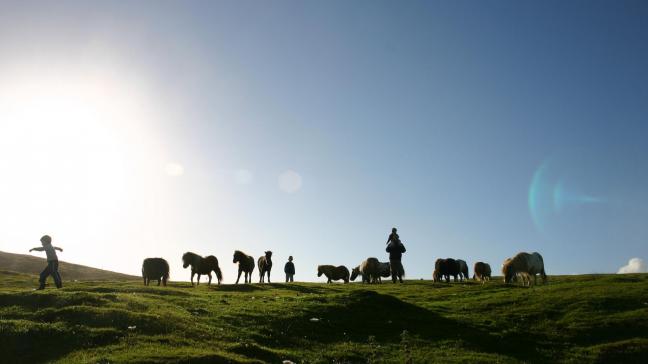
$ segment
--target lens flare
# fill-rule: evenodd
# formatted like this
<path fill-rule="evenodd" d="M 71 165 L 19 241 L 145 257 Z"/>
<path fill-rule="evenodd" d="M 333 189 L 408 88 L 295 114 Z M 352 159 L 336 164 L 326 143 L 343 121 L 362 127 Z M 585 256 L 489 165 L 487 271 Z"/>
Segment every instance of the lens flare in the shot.
<path fill-rule="evenodd" d="M 591 204 L 604 202 L 604 199 L 582 193 L 575 187 L 569 186 L 560 172 L 551 162 L 545 160 L 537 169 L 534 173 L 529 189 L 528 196 L 528 203 L 530 214 L 534 224 L 539 231 L 545 231 L 550 221 L 559 218 L 559 215 L 568 208 Z"/>

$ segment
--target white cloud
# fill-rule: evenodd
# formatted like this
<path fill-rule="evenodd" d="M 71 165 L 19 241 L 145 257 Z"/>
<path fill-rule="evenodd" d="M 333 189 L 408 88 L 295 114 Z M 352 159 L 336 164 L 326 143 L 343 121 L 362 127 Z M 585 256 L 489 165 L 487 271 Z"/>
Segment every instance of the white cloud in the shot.
<path fill-rule="evenodd" d="M 184 173 L 184 167 L 180 164 L 176 162 L 170 162 L 166 164 L 165 168 L 165 172 L 170 176 L 175 177 L 182 176 Z"/>
<path fill-rule="evenodd" d="M 618 270 L 617 274 L 632 273 L 644 273 L 648 272 L 648 267 L 643 259 L 634 257 L 629 260 L 627 265 L 623 266 Z"/>
<path fill-rule="evenodd" d="M 301 188 L 302 184 L 302 178 L 296 171 L 289 170 L 282 173 L 278 178 L 278 182 L 279 188 L 283 191 L 287 193 L 293 193 L 297 191 Z"/>

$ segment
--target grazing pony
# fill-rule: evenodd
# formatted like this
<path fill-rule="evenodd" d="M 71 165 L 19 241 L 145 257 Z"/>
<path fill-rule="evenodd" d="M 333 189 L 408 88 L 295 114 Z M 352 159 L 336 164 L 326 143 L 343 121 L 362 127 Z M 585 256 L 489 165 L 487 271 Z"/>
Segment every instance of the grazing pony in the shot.
<path fill-rule="evenodd" d="M 335 280 L 342 280 L 346 283 L 349 283 L 349 276 L 350 278 L 349 270 L 344 265 L 336 267 L 332 265 L 318 265 L 318 272 L 317 276 L 321 277 L 323 273 L 327 278 L 327 283 L 331 283 Z"/>
<path fill-rule="evenodd" d="M 446 280 L 446 282 L 450 282 L 450 276 L 454 276 L 454 281 L 457 282 L 459 273 L 459 265 L 456 260 L 450 258 L 445 259 L 437 259 L 435 263 L 435 269 L 433 274 L 433 278 L 434 282 L 440 282 L 444 277 Z"/>
<path fill-rule="evenodd" d="M 540 274 L 544 284 L 547 278 L 544 268 L 544 264 L 542 256 L 536 252 L 530 254 L 522 251 L 512 258 L 506 260 L 503 264 L 502 271 L 505 283 L 509 283 L 513 282 L 514 278 L 519 275 L 522 279 L 523 285 L 527 286 L 531 286 L 530 277 L 534 276 L 534 284 L 537 284 L 537 274 Z"/>
<path fill-rule="evenodd" d="M 202 275 L 207 274 L 209 279 L 208 284 L 210 286 L 212 279 L 211 271 L 215 272 L 217 279 L 219 285 L 222 280 L 222 273 L 216 257 L 211 255 L 204 258 L 192 252 L 187 252 L 182 256 L 183 264 L 183 268 L 187 268 L 191 264 L 191 282 L 193 287 L 193 279 L 195 274 L 198 274 L 196 286 L 199 282 Z"/>
<path fill-rule="evenodd" d="M 476 262 L 474 265 L 474 272 L 473 279 L 476 280 L 480 280 L 483 284 L 486 280 L 490 280 L 491 276 L 491 268 L 489 264 L 488 263 L 480 262 Z"/>
<path fill-rule="evenodd" d="M 272 266 L 271 255 L 272 257 L 272 252 L 270 251 L 264 251 L 265 255 L 260 257 L 259 256 L 258 263 L 257 261 L 260 277 L 260 283 L 264 283 L 264 276 L 267 271 L 267 277 L 268 283 L 272 283 L 270 281 L 270 274 Z"/>
<path fill-rule="evenodd" d="M 143 260 L 142 269 L 142 274 L 144 281 L 144 285 L 148 286 L 151 280 L 157 280 L 159 287 L 161 282 L 166 287 L 169 276 L 169 264 L 165 259 L 161 258 L 147 258 Z"/>
<path fill-rule="evenodd" d="M 378 283 L 380 279 L 380 263 L 377 258 L 369 257 L 358 266 L 352 269 L 352 272 L 350 278 L 351 281 L 355 281 L 358 275 L 362 275 L 362 279 L 363 283 Z"/>
<path fill-rule="evenodd" d="M 233 263 L 239 263 L 238 270 L 238 276 L 236 282 L 237 285 L 240 279 L 241 273 L 244 272 L 244 283 L 251 283 L 251 279 L 255 264 L 254 262 L 254 258 L 238 250 L 235 250 L 233 258 Z"/>
<path fill-rule="evenodd" d="M 467 280 L 469 279 L 468 267 L 467 263 L 463 260 L 459 259 L 456 259 L 456 261 L 459 266 L 459 275 L 460 281 Z"/>

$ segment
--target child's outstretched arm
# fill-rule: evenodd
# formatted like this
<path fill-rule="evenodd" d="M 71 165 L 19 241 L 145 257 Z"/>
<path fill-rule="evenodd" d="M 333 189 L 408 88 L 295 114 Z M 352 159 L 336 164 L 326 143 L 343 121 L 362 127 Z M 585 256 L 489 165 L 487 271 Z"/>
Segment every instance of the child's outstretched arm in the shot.
<path fill-rule="evenodd" d="M 37 247 L 33 248 L 29 250 L 30 252 L 35 251 L 44 251 L 44 248 L 42 247 Z"/>
<path fill-rule="evenodd" d="M 54 247 L 54 249 L 59 251 L 62 252 L 63 252 L 63 249 L 59 247 Z"/>

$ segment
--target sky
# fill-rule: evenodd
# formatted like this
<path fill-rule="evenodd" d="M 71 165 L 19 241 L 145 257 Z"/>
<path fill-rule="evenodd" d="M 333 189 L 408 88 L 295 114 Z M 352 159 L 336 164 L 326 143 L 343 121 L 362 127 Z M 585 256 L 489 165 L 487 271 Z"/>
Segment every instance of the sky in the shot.
<path fill-rule="evenodd" d="M 316 276 L 317 264 L 356 266 L 368 256 L 386 261 L 385 242 L 392 227 L 396 227 L 407 250 L 402 259 L 408 279 L 430 278 L 436 258 L 449 257 L 488 262 L 497 272 L 503 260 L 521 251 L 540 251 L 549 275 L 645 271 L 648 257 L 648 119 L 648 5 L 641 1 L 325 1 L 279 1 L 65 1 L 55 2 L 7 1 L 0 3 L 0 251 L 27 253 L 44 233 L 52 236 L 61 260 L 138 275 L 145 257 L 165 257 L 170 263 L 172 280 L 188 280 L 189 272 L 181 268 L 181 255 L 186 251 L 217 256 L 228 284 L 237 278 L 231 255 L 236 248 L 258 258 L 266 250 L 273 250 L 274 280 L 281 281 L 287 256 L 294 255 L 297 281 L 324 281 Z"/>

